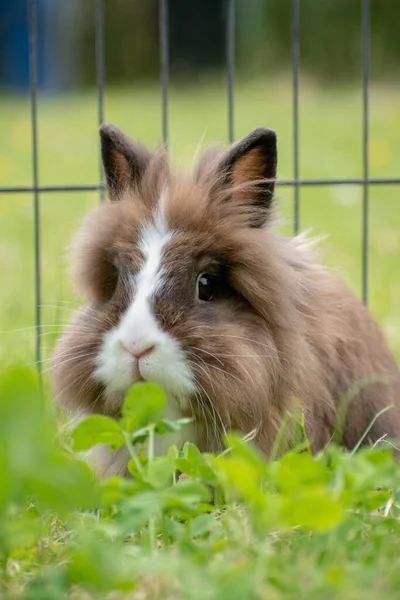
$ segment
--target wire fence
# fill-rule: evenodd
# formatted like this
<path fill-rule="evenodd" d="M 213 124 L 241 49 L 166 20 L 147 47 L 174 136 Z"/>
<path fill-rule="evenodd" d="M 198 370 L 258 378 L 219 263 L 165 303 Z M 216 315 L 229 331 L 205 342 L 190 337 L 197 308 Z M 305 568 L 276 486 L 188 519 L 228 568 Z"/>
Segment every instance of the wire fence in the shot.
<path fill-rule="evenodd" d="M 369 82 L 370 60 L 370 0 L 360 0 L 360 16 L 362 27 L 362 82 L 362 103 L 360 107 L 363 117 L 363 176 L 359 178 L 315 179 L 302 179 L 300 175 L 299 162 L 299 143 L 300 139 L 299 122 L 299 99 L 300 33 L 300 0 L 292 0 L 292 21 L 291 26 L 293 106 L 293 179 L 278 180 L 278 185 L 293 187 L 293 222 L 295 235 L 300 231 L 300 194 L 302 186 L 341 185 L 339 184 L 362 186 L 363 192 L 362 217 L 362 298 L 366 304 L 368 300 L 368 244 L 369 222 L 369 185 L 400 184 L 400 177 L 382 178 L 370 178 L 368 149 L 369 135 Z M 37 118 L 38 65 L 37 54 L 37 0 L 27 0 L 29 27 L 30 102 L 31 106 L 32 156 L 32 186 L 0 186 L 0 193 L 32 193 L 33 199 L 34 253 L 35 319 L 35 349 L 37 364 L 41 365 L 41 325 L 42 321 L 41 308 L 41 258 L 40 235 L 40 194 L 50 192 L 72 192 L 99 191 L 101 200 L 105 200 L 105 191 L 101 163 L 99 157 L 99 183 L 78 185 L 41 186 L 39 179 L 38 129 Z M 163 141 L 168 144 L 169 43 L 168 0 L 159 0 L 160 79 L 161 87 L 161 125 L 160 129 Z M 235 26 L 235 0 L 226 0 L 226 77 L 227 99 L 227 124 L 228 138 L 231 143 L 234 139 Z M 104 121 L 105 56 L 104 39 L 104 0 L 96 0 L 95 11 L 97 98 L 98 121 L 99 125 Z"/>

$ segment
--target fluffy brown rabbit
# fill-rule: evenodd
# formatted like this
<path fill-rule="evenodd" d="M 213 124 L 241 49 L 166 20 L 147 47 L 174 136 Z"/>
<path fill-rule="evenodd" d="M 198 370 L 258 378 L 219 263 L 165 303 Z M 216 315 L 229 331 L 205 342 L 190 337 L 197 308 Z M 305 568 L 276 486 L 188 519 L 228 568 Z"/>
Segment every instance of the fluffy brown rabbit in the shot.
<path fill-rule="evenodd" d="M 392 437 L 400 435 L 400 379 L 398 367 L 370 313 L 336 276 L 319 264 L 302 238 L 288 239 L 273 232 L 273 206 L 277 161 L 276 134 L 270 130 L 259 127 L 224 151 L 212 147 L 201 158 L 191 177 L 170 173 L 164 150 L 153 154 L 111 125 L 101 126 L 102 155 L 111 202 L 103 204 L 89 214 L 75 244 L 75 272 L 77 288 L 86 301 L 67 327 L 56 346 L 53 361 L 55 395 L 63 405 L 77 413 L 98 413 L 118 415 L 125 394 L 135 381 L 153 381 L 166 390 L 169 417 L 190 416 L 195 420 L 176 436 L 159 439 L 161 446 L 191 440 L 204 450 L 219 450 L 224 430 L 255 431 L 255 441 L 268 455 L 283 416 L 297 399 L 303 409 L 306 430 L 313 450 L 319 450 L 331 439 L 343 402 L 348 404 L 342 442 L 351 449 L 381 409 L 394 405 L 376 420 L 365 439 L 373 442 L 386 435 Z M 116 455 L 99 453 L 102 472 L 125 472 L 126 459 L 123 450 Z"/>

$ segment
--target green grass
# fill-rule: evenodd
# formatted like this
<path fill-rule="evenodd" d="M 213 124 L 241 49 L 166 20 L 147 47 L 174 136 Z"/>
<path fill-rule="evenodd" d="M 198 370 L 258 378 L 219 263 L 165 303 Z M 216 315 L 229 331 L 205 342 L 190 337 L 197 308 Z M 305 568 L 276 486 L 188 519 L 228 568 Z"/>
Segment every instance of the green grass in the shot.
<path fill-rule="evenodd" d="M 0 379 L 0 598 L 10 600 L 91 600 L 103 598 L 109 600 L 353 600 L 397 600 L 400 583 L 398 564 L 400 532 L 400 468 L 384 441 L 378 447 L 365 449 L 353 455 L 331 446 L 315 457 L 304 451 L 304 442 L 287 453 L 267 462 L 254 448 L 232 433 L 227 440 L 227 451 L 221 455 L 203 455 L 190 443 L 180 452 L 173 446 L 165 457 L 153 457 L 154 434 L 178 425 L 162 419 L 165 397 L 153 384 L 138 384 L 127 396 L 120 422 L 95 415 L 84 420 L 71 435 L 56 436 L 54 422 L 46 409 L 32 373 L 23 368 L 6 372 Z M 74 455 L 71 449 L 84 450 L 105 440 L 115 448 L 127 443 L 131 456 L 129 468 L 134 478 L 126 482 L 117 477 L 99 483 L 93 480 L 88 469 Z M 139 453 L 142 445 L 147 447 L 147 460 Z M 187 475 L 174 480 L 175 469 Z"/>
<path fill-rule="evenodd" d="M 302 177 L 362 177 L 362 100 L 359 86 L 324 89 L 307 80 L 303 80 L 300 96 L 300 168 Z M 33 217 L 31 194 L 2 194 L 0 205 L 0 264 L 3 284 L 0 300 L 0 328 L 3 340 L 1 346 L 3 358 L 33 359 L 33 331 L 25 329 L 34 325 Z M 39 98 L 39 181 L 44 185 L 97 183 L 99 173 L 96 104 L 95 92 Z M 323 186 L 301 189 L 301 228 L 328 236 L 321 244 L 321 250 L 329 265 L 338 270 L 358 295 L 361 289 L 362 189 L 358 186 Z M 400 359 L 400 279 L 397 274 L 400 254 L 400 189 L 395 186 L 371 186 L 370 191 L 369 288 L 371 309 L 382 325 L 392 348 Z M 65 249 L 83 214 L 98 202 L 97 193 L 45 193 L 40 198 L 43 321 L 48 326 L 68 317 L 67 303 L 75 300 L 66 269 Z M 171 88 L 169 125 L 172 155 L 180 165 L 190 166 L 199 142 L 218 139 L 225 142 L 227 135 L 226 93 L 223 80 L 207 80 L 194 85 Z M 237 83 L 235 99 L 235 137 L 241 136 L 253 127 L 261 124 L 275 128 L 278 132 L 280 159 L 279 173 L 281 178 L 292 177 L 292 100 L 290 77 L 270 79 L 266 77 L 247 83 Z M 0 185 L 28 185 L 32 183 L 29 103 L 27 99 L 3 96 L 0 100 Z M 394 86 L 371 86 L 370 176 L 396 176 L 400 169 L 400 111 L 400 89 Z M 161 122 L 159 86 L 138 85 L 131 88 L 108 90 L 106 96 L 106 118 L 150 145 L 154 145 L 160 140 Z M 289 235 L 292 230 L 292 190 L 280 187 L 278 195 L 287 224 L 283 229 Z M 48 350 L 51 335 L 44 335 L 44 349 Z"/>

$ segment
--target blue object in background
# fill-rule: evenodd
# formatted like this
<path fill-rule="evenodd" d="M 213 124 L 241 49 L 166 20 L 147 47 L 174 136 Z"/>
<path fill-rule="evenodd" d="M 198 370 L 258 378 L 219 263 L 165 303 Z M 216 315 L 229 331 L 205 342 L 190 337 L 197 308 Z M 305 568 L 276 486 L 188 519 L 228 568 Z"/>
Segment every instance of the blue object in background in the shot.
<path fill-rule="evenodd" d="M 69 35 L 73 36 L 73 31 L 71 15 L 73 10 L 78 4 L 72 0 L 37 0 L 37 74 L 39 87 L 54 90 L 71 86 L 77 78 L 73 50 L 67 58 L 60 49 L 63 39 Z M 27 0 L 0 0 L 0 89 L 23 92 L 29 91 L 29 36 L 28 5 Z M 65 37 L 60 36 L 60 31 L 56 26 L 62 24 L 61 30 Z M 77 21 L 75 13 L 75 27 L 79 29 Z M 73 43 L 67 45 L 73 48 Z"/>
<path fill-rule="evenodd" d="M 27 2 L 24 0 L 0 0 L 0 83 L 1 87 L 16 89 L 23 91 L 29 87 L 29 50 L 28 27 Z"/>

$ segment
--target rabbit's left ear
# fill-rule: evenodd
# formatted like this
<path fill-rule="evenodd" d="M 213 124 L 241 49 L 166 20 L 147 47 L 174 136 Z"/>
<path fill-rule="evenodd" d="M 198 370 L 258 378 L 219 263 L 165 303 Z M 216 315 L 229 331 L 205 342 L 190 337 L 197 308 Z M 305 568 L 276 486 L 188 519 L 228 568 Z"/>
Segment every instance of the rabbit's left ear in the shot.
<path fill-rule="evenodd" d="M 264 128 L 257 128 L 241 139 L 230 146 L 223 157 L 220 167 L 222 169 L 224 185 L 231 189 L 229 202 L 231 210 L 240 211 L 246 218 L 247 224 L 252 227 L 261 227 L 267 222 L 271 209 L 275 185 L 277 165 L 277 141 L 275 131 Z"/>

